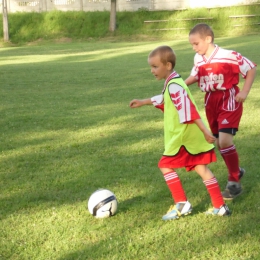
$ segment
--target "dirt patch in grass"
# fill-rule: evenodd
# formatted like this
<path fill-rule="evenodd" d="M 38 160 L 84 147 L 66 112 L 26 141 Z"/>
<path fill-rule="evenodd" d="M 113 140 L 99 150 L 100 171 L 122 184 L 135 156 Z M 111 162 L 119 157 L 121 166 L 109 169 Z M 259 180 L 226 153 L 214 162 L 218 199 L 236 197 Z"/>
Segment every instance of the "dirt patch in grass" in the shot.
<path fill-rule="evenodd" d="M 63 43 L 72 42 L 72 39 L 67 37 L 61 37 L 63 38 L 56 39 L 55 42 L 60 43 L 62 43 L 65 42 Z"/>

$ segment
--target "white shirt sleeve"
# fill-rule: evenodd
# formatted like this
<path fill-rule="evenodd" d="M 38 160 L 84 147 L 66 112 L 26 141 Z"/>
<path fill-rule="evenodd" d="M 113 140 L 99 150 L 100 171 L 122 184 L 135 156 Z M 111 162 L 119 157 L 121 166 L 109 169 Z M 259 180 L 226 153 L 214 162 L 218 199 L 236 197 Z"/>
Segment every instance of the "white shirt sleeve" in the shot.
<path fill-rule="evenodd" d="M 236 60 L 237 60 L 240 72 L 244 79 L 246 76 L 247 72 L 256 66 L 255 64 L 245 57 L 243 57 L 240 53 L 234 52 L 231 53 L 234 54 L 236 56 Z"/>
<path fill-rule="evenodd" d="M 177 84 L 170 84 L 169 89 L 169 94 L 172 101 L 174 105 L 177 110 L 179 117 L 180 123 L 186 123 L 194 120 L 200 118 L 200 116 L 195 106 L 190 99 L 186 90 L 179 85 Z"/>
<path fill-rule="evenodd" d="M 157 107 L 158 105 L 162 105 L 164 103 L 164 99 L 163 94 L 161 94 L 156 96 L 155 96 L 151 98 L 151 100 L 154 106 Z"/>

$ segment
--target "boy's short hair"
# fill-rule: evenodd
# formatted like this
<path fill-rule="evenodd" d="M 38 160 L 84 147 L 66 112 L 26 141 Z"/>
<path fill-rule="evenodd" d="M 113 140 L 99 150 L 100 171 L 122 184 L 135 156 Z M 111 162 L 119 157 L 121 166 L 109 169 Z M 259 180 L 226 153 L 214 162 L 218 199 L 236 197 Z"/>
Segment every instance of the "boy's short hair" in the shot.
<path fill-rule="evenodd" d="M 150 53 L 148 57 L 150 58 L 155 56 L 157 55 L 159 56 L 161 61 L 164 65 L 168 62 L 170 62 L 172 65 L 172 70 L 175 66 L 176 62 L 176 56 L 174 52 L 171 47 L 167 46 L 160 46 L 158 47 L 152 51 Z"/>
<path fill-rule="evenodd" d="M 205 39 L 208 35 L 209 36 L 212 38 L 212 44 L 214 41 L 214 33 L 211 27 L 208 25 L 204 23 L 200 23 L 200 24 L 195 25 L 191 30 L 189 34 L 189 35 L 198 33 L 201 37 L 201 38 Z"/>

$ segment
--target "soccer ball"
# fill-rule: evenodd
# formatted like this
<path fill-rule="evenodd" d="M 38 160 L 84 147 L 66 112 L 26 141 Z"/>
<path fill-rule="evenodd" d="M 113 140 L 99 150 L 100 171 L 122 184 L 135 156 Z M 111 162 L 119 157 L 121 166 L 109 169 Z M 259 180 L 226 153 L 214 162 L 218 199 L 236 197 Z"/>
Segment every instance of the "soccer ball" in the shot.
<path fill-rule="evenodd" d="M 88 209 L 91 214 L 97 218 L 105 218 L 113 216 L 116 212 L 118 203 L 116 197 L 112 191 L 105 189 L 100 189 L 96 191 L 90 196 L 90 197 L 88 201 Z"/>

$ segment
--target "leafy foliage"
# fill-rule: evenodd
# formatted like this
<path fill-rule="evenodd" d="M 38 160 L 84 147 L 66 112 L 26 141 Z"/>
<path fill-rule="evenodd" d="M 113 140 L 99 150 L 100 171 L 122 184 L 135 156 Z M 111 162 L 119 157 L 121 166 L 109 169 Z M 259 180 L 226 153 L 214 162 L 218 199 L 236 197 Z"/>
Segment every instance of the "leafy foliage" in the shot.
<path fill-rule="evenodd" d="M 165 39 L 180 38 L 186 37 L 190 29 L 196 24 L 200 22 L 205 22 L 211 25 L 214 29 L 216 36 L 232 36 L 250 34 L 257 34 L 260 30 L 260 16 L 239 18 L 228 18 L 232 15 L 246 14 L 256 14 L 260 13 L 260 5 L 250 5 L 246 6 L 240 6 L 221 8 L 212 8 L 214 9 L 203 8 L 189 9 L 181 11 L 150 11 L 142 9 L 136 12 L 118 12 L 116 20 L 117 22 L 117 27 L 115 32 L 109 32 L 109 25 L 110 13 L 106 11 L 102 12 L 91 12 L 69 11 L 65 12 L 57 11 L 38 13 L 9 13 L 9 27 L 10 41 L 15 44 L 22 44 L 28 42 L 32 42 L 41 39 L 50 40 L 60 38 L 83 39 L 88 40 L 93 38 L 98 39 L 111 37 L 115 40 L 120 40 L 128 38 L 143 39 L 144 37 Z M 166 22 L 145 23 L 144 21 L 152 21 L 154 20 L 166 20 Z M 0 34 L 1 36 L 4 28 L 0 27 Z M 197 18 L 206 18 L 205 20 L 195 19 Z"/>

